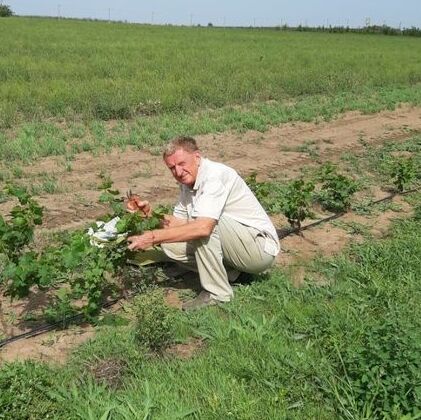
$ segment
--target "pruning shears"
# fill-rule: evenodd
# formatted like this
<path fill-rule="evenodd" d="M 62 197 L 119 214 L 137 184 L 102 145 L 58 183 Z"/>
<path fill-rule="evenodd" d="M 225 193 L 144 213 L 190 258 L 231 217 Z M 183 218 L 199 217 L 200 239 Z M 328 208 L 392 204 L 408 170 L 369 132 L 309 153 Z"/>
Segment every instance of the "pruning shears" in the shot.
<path fill-rule="evenodd" d="M 128 189 L 126 193 L 126 197 L 129 201 L 131 199 L 134 194 L 133 194 L 131 189 Z"/>

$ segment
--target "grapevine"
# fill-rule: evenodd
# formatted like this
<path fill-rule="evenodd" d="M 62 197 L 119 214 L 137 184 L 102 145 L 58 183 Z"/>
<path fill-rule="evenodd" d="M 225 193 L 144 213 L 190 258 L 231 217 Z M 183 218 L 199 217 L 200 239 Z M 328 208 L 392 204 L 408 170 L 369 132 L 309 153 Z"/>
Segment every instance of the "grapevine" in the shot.
<path fill-rule="evenodd" d="M 54 302 L 46 311 L 47 317 L 51 319 L 74 313 L 81 310 L 88 318 L 98 312 L 106 294 L 116 292 L 118 279 L 126 262 L 129 253 L 125 239 L 129 235 L 142 233 L 147 230 L 159 227 L 161 219 L 168 209 L 160 206 L 147 218 L 141 216 L 139 212 L 123 214 L 123 205 L 115 192 L 110 193 L 108 184 L 106 185 L 109 205 L 113 212 L 103 219 L 111 219 L 117 214 L 121 217 L 116 226 L 118 233 L 125 233 L 105 243 L 101 247 L 93 246 L 92 239 L 83 229 L 68 233 L 63 233 L 58 241 L 40 251 L 36 250 L 33 241 L 35 225 L 42 225 L 43 208 L 22 188 L 8 187 L 6 192 L 18 199 L 19 204 L 12 209 L 9 220 L 0 217 L 0 251 L 3 268 L 0 274 L 0 283 L 6 294 L 20 298 L 27 296 L 33 286 L 43 291 L 52 288 L 56 291 Z"/>

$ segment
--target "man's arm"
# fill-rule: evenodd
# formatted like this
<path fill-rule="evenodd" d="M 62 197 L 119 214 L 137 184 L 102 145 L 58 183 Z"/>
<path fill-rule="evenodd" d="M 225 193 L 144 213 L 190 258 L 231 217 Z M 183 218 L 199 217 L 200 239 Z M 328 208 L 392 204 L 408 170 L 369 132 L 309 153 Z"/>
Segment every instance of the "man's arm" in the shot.
<path fill-rule="evenodd" d="M 198 218 L 194 220 L 180 225 L 151 231 L 148 231 L 141 235 L 132 236 L 128 238 L 129 246 L 127 247 L 131 250 L 143 250 L 162 243 L 185 242 L 210 236 L 217 223 L 216 219 L 208 218 Z"/>
<path fill-rule="evenodd" d="M 184 218 L 177 217 L 173 215 L 164 215 L 162 220 L 161 221 L 161 227 L 165 229 L 180 226 L 189 223 L 189 220 Z"/>

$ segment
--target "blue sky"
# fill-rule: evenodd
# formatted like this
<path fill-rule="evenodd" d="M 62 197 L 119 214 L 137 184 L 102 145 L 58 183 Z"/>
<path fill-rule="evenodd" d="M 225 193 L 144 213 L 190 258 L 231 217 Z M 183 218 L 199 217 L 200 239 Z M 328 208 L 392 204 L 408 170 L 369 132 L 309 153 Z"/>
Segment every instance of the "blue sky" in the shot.
<path fill-rule="evenodd" d="M 125 20 L 132 22 L 163 24 L 197 24 L 206 25 L 210 22 L 216 25 L 239 26 L 272 26 L 286 23 L 292 27 L 299 24 L 312 26 L 325 25 L 335 25 L 359 27 L 367 24 L 385 24 L 396 27 L 421 27 L 421 0 L 288 0 L 241 0 L 160 0 L 145 2 L 130 0 L 121 0 L 117 2 L 108 0 L 44 0 L 40 1 L 28 0 L 0 0 L 4 4 L 10 5 L 14 12 L 21 15 L 39 15 L 90 18 Z"/>

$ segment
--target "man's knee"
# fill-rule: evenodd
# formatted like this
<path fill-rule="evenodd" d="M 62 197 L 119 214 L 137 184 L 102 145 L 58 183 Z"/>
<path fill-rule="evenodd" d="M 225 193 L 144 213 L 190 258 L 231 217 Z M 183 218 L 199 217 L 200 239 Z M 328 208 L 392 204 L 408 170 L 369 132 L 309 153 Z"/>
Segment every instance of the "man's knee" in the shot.
<path fill-rule="evenodd" d="M 180 261 L 183 260 L 187 257 L 186 246 L 184 243 L 163 243 L 162 242 L 161 247 L 164 253 L 171 259 L 176 261 Z"/>
<path fill-rule="evenodd" d="M 161 247 L 166 256 L 172 260 L 178 262 L 185 264 L 194 264 L 195 260 L 194 255 L 194 250 L 190 242 L 178 242 L 174 243 L 162 243 Z"/>

